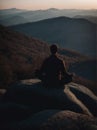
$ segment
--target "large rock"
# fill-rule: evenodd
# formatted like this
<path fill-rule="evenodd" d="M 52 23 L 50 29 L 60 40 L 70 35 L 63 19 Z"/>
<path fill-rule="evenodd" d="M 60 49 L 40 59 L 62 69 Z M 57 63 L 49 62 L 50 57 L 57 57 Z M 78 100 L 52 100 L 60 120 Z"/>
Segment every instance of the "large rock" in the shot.
<path fill-rule="evenodd" d="M 7 102 L 11 102 L 24 105 L 31 107 L 33 107 L 33 113 L 46 109 L 54 109 L 69 110 L 74 111 L 80 113 L 84 113 L 88 115 L 93 115 L 97 116 L 97 97 L 87 88 L 81 85 L 76 84 L 74 83 L 70 83 L 64 86 L 64 88 L 58 88 L 60 89 L 54 88 L 47 88 L 43 87 L 42 83 L 39 81 L 34 79 L 32 80 L 26 80 L 21 82 L 23 83 L 19 83 L 11 86 L 8 90 L 3 99 L 3 101 Z"/>
<path fill-rule="evenodd" d="M 16 122 L 12 124 L 12 123 L 9 125 L 3 126 L 3 129 L 6 130 L 4 129 L 8 130 L 6 129 L 14 130 L 12 129 L 16 130 L 20 129 L 21 130 L 60 130 L 58 129 L 65 130 L 97 130 L 97 118 L 95 118 L 85 115 L 69 111 L 65 111 L 51 110 L 45 110 L 33 115 L 34 116 L 31 116 L 25 120 L 19 121 L 21 122 Z"/>
<path fill-rule="evenodd" d="M 56 130 L 60 128 L 62 129 L 71 130 L 80 130 L 85 129 L 90 130 L 94 129 L 95 130 L 97 127 L 94 122 L 96 121 L 94 117 L 92 115 L 97 116 L 97 111 L 96 113 L 97 107 L 97 97 L 87 88 L 83 86 L 74 83 L 70 83 L 64 86 L 64 88 L 45 88 L 40 81 L 34 80 L 29 81 L 24 81 L 21 83 L 16 84 L 11 86 L 10 87 L 2 98 L 0 102 L 0 129 L 7 129 L 14 130 L 19 128 L 22 129 L 47 129 Z M 90 124 L 88 123 L 91 122 Z"/>
<path fill-rule="evenodd" d="M 31 107 L 33 107 L 33 113 L 38 112 L 42 110 L 49 109 L 54 109 L 65 110 L 69 110 L 80 113 L 84 113 L 88 115 L 92 116 L 92 115 L 89 111 L 87 107 L 81 102 L 76 97 L 72 92 L 70 92 L 69 88 L 67 89 L 68 88 L 61 89 L 63 88 L 56 89 L 58 88 L 46 88 L 40 83 L 34 83 L 33 85 L 19 84 L 15 85 L 11 87 L 10 88 L 5 95 L 3 101 L 7 102 L 11 102 L 24 105 Z"/>
<path fill-rule="evenodd" d="M 97 119 L 95 119 L 85 115 L 76 113 L 75 112 L 67 111 L 62 111 L 58 112 L 54 114 L 49 118 L 47 119 L 49 120 L 45 121 L 46 122 L 42 124 L 40 128 L 42 128 L 39 130 L 60 130 L 58 129 L 65 130 L 97 130 Z M 49 112 L 48 110 L 47 114 Z"/>
<path fill-rule="evenodd" d="M 67 87 L 67 89 L 68 87 L 70 91 L 75 95 L 76 95 L 77 99 L 79 99 L 90 111 L 94 116 L 97 116 L 97 96 L 93 94 L 94 93 L 87 88 L 81 85 L 76 84 L 74 83 L 70 83 L 72 84 L 68 84 Z"/>

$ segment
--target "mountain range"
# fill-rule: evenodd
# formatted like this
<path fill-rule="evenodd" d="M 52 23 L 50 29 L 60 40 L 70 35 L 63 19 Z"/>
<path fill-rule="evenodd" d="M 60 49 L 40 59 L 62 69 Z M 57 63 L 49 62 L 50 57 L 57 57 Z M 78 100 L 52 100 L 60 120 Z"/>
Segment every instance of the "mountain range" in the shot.
<path fill-rule="evenodd" d="M 10 27 L 14 30 L 25 34 L 29 36 L 35 37 L 41 40 L 43 40 L 49 43 L 49 44 L 56 43 L 57 43 L 59 47 L 66 48 L 80 52 L 82 54 L 89 56 L 95 57 L 96 55 L 97 35 L 96 37 L 97 27 L 97 25 L 84 19 L 80 18 L 75 18 L 77 19 L 65 17 L 58 17 L 56 18 L 48 19 L 35 22 L 31 22 L 29 23 L 12 26 Z"/>
<path fill-rule="evenodd" d="M 44 10 L 25 10 L 13 8 L 9 9 L 0 10 L 0 24 L 7 26 L 19 24 L 23 23 L 32 22 L 38 21 L 50 18 L 59 17 L 61 16 L 72 17 L 72 18 L 78 16 L 82 17 L 86 19 L 87 19 L 88 15 L 89 16 L 88 20 L 93 21 L 91 22 L 97 23 L 97 19 L 96 21 L 92 20 L 94 16 L 96 20 L 97 18 L 97 12 L 96 8 L 95 10 L 86 10 L 70 9 L 60 9 L 52 8 Z M 16 19 L 16 21 L 14 22 L 13 18 L 14 19 Z"/>

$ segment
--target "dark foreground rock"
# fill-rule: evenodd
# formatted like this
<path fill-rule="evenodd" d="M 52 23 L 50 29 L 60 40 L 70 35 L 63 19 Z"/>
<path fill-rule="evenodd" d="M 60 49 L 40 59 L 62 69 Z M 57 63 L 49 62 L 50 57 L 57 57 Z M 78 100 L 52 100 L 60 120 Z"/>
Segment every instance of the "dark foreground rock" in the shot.
<path fill-rule="evenodd" d="M 33 115 L 34 116 L 31 116 L 25 120 L 24 120 L 17 122 L 8 124 L 3 126 L 2 129 L 7 130 L 14 130 L 12 129 L 17 130 L 60 130 L 58 129 L 63 130 L 97 130 L 97 118 L 94 118 L 86 115 L 80 114 L 74 112 L 68 111 L 49 110 L 45 110 Z"/>
<path fill-rule="evenodd" d="M 33 107 L 33 113 L 41 111 L 47 109 L 54 109 L 69 110 L 80 113 L 83 113 L 91 116 L 92 115 L 97 116 L 97 98 L 89 89 L 77 84 L 72 83 L 67 85 L 62 88 L 57 89 L 52 87 L 53 88 L 47 88 L 43 87 L 43 85 L 39 82 L 37 82 L 32 85 L 22 84 L 17 84 L 13 86 L 10 87 L 10 88 L 5 95 L 3 99 L 3 102 L 10 102 L 22 105 L 25 105 L 29 107 Z"/>
<path fill-rule="evenodd" d="M 71 92 L 75 95 L 76 95 L 77 98 L 82 102 L 84 103 L 82 104 L 86 104 L 85 105 L 89 110 L 92 114 L 93 113 L 94 116 L 97 116 L 97 96 L 94 95 L 92 91 L 91 91 L 85 87 L 77 84 L 72 83 L 68 85 L 69 88 Z"/>
<path fill-rule="evenodd" d="M 81 102 L 81 105 L 79 104 L 77 100 L 78 100 L 77 98 L 75 99 L 70 98 L 70 94 L 68 97 L 68 94 L 65 93 L 64 89 L 59 89 L 51 88 L 53 89 L 45 88 L 39 83 L 37 84 L 36 84 L 32 86 L 21 85 L 21 84 L 17 86 L 16 84 L 16 86 L 12 86 L 7 92 L 4 97 L 4 100 L 2 100 L 6 103 L 7 102 L 11 102 L 13 103 L 25 105 L 29 107 L 33 107 L 33 113 L 41 111 L 47 109 L 54 109 L 69 110 L 74 111 L 80 113 L 84 113 L 86 110 L 86 114 L 87 114 L 91 115 L 87 108 L 85 108 L 85 107 Z"/>
<path fill-rule="evenodd" d="M 24 129 L 25 130 L 33 129 L 54 130 L 60 129 L 71 130 L 83 130 L 85 129 L 90 130 L 94 129 L 95 130 L 97 129 L 97 121 L 95 117 L 97 116 L 97 97 L 87 88 L 83 86 L 73 83 L 68 84 L 62 88 L 57 89 L 55 88 L 51 88 L 53 89 L 43 87 L 43 85 L 39 82 L 32 82 L 32 84 L 20 83 L 11 86 L 7 91 L 2 98 L 0 102 L 0 129 L 16 130 L 20 129 L 20 130 Z"/>
<path fill-rule="evenodd" d="M 97 130 L 97 119 L 94 119 L 88 116 L 81 114 L 76 113 L 69 111 L 61 111 L 57 113 L 50 117 L 47 122 L 42 125 L 41 124 L 41 128 L 40 126 L 41 130 L 60 130 L 58 129 L 65 130 Z"/>

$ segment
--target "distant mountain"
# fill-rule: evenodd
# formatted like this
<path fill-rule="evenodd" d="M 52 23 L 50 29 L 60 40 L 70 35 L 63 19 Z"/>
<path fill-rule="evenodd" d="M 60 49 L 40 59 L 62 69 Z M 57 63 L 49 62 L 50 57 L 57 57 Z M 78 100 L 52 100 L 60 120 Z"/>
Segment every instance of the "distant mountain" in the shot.
<path fill-rule="evenodd" d="M 1 20 L 0 19 L 0 24 L 3 24 L 7 26 L 14 25 L 21 23 L 25 23 L 29 22 L 27 19 L 21 16 L 17 16 L 19 15 L 15 16 L 11 16 L 7 18 L 5 18 Z"/>
<path fill-rule="evenodd" d="M 9 8 L 11 9 L 1 9 L 0 11 L 0 15 L 7 15 L 14 14 L 15 15 L 17 13 L 28 11 L 26 10 L 13 8 Z"/>
<path fill-rule="evenodd" d="M 20 33 L 15 32 L 6 27 L 0 26 L 0 87 L 4 85 L 6 86 L 7 85 L 10 83 L 16 81 L 14 80 L 27 79 L 34 77 L 35 77 L 35 70 L 40 68 L 41 65 L 44 59 L 50 54 L 48 44 L 42 41 L 26 36 Z M 66 68 L 72 72 L 76 73 L 75 82 L 79 83 L 92 88 L 91 85 L 94 88 L 95 75 L 96 71 L 94 71 L 95 66 L 96 66 L 94 61 L 93 63 L 93 60 L 78 53 L 70 50 L 64 49 L 59 48 L 58 53 L 59 51 L 59 57 L 61 57 L 64 61 L 65 59 Z M 86 65 L 84 67 L 84 64 L 85 60 L 88 64 L 87 64 L 89 67 L 85 71 Z M 79 69 L 81 64 L 82 66 L 80 70 L 79 72 Z"/>
<path fill-rule="evenodd" d="M 92 22 L 97 24 L 97 16 L 93 16 L 87 15 L 89 16 L 80 15 L 82 16 L 79 15 L 74 17 L 75 18 L 83 18 L 88 20 Z"/>
<path fill-rule="evenodd" d="M 24 24 L 22 24 L 15 26 L 11 26 L 12 29 L 25 34 L 29 36 L 32 36 L 45 41 L 49 43 L 49 44 L 53 43 L 57 43 L 60 47 L 65 48 L 71 49 L 80 52 L 82 54 L 94 57 L 96 56 L 96 52 L 97 38 L 96 33 L 97 29 L 97 25 L 92 23 L 87 20 L 83 19 L 76 19 L 65 17 L 56 17 L 58 18 L 49 19 L 41 21 Z"/>
<path fill-rule="evenodd" d="M 5 20 L 3 24 L 3 22 L 1 22 L 2 25 L 6 25 L 6 26 L 18 24 L 18 23 L 11 22 L 10 24 L 7 25 L 6 23 L 8 22 L 9 23 L 10 21 L 11 20 L 7 21 L 6 22 L 6 18 L 9 18 L 13 16 L 14 17 L 19 16 L 24 18 L 28 20 L 23 22 L 26 23 L 28 22 L 26 21 L 33 22 L 38 21 L 50 18 L 58 17 L 63 16 L 69 17 L 82 16 L 80 15 L 85 16 L 90 16 L 97 17 L 97 10 L 86 10 L 70 9 L 60 9 L 52 8 L 44 10 L 25 10 L 13 8 L 12 9 L 0 10 L 0 21 Z M 23 21 L 19 21 L 19 24 L 23 23 L 21 22 Z"/>
<path fill-rule="evenodd" d="M 26 23 L 30 21 L 28 20 L 22 16 L 18 15 L 21 13 L 27 12 L 27 10 L 24 10 L 14 8 L 10 9 L 0 10 L 0 24 L 7 26 L 14 25 L 22 23 Z"/>

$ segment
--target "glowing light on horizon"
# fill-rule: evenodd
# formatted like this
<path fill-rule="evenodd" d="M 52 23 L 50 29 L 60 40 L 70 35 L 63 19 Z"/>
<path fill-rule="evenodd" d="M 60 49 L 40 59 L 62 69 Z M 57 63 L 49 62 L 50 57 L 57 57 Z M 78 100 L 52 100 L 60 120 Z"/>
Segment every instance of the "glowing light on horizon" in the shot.
<path fill-rule="evenodd" d="M 52 8 L 67 9 L 97 9 L 97 0 L 19 0 L 17 3 L 17 0 L 0 0 L 0 9 L 10 8 L 14 8 L 27 9 L 35 9 L 33 10 L 42 9 Z"/>

